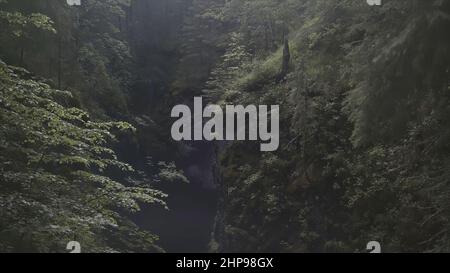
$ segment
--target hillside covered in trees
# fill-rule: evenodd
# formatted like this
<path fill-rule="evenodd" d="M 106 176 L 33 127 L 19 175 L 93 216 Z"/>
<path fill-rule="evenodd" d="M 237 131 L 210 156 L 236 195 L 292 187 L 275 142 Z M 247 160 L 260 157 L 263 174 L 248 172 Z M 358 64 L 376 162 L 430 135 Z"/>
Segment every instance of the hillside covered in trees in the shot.
<path fill-rule="evenodd" d="M 0 252 L 65 252 L 68 241 L 78 241 L 85 252 L 365 252 L 368 241 L 379 241 L 384 252 L 450 252 L 450 2 L 445 0 L 384 0 L 380 6 L 369 6 L 365 0 L 81 0 L 81 6 L 69 6 L 65 0 L 0 0 Z M 277 152 L 261 152 L 257 141 L 175 142 L 171 136 L 171 108 L 178 104 L 191 105 L 195 96 L 202 96 L 205 102 L 222 105 L 280 105 L 280 144 Z"/>

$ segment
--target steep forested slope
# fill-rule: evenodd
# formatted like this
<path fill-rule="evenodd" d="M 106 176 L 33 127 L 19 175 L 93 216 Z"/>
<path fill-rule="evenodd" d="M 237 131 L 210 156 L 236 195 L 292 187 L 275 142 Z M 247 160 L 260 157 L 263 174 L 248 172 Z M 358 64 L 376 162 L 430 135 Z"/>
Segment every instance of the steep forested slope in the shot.
<path fill-rule="evenodd" d="M 281 149 L 275 153 L 260 153 L 255 144 L 242 143 L 229 146 L 222 152 L 223 194 L 223 211 L 219 214 L 214 246 L 220 251 L 348 251 L 363 250 L 368 241 L 376 240 L 381 242 L 385 251 L 448 251 L 450 246 L 448 239 L 449 231 L 448 181 L 449 177 L 449 87 L 450 41 L 447 35 L 450 21 L 449 3 L 445 1 L 385 1 L 381 7 L 371 7 L 362 1 L 228 1 L 218 15 L 221 20 L 236 23 L 230 29 L 226 52 L 212 73 L 204 93 L 214 101 L 229 104 L 281 104 Z M 285 60 L 290 60 L 287 72 Z"/>

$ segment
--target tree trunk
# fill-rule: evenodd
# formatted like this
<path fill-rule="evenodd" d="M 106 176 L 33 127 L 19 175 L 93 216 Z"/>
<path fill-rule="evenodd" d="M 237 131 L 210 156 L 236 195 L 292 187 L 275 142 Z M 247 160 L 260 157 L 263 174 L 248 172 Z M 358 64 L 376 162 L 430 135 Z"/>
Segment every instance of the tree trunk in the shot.
<path fill-rule="evenodd" d="M 60 33 L 58 36 L 58 72 L 58 89 L 61 89 L 62 81 L 62 37 Z"/>
<path fill-rule="evenodd" d="M 24 63 L 25 47 L 24 49 L 25 45 L 25 41 L 26 43 L 24 36 L 24 34 L 23 34 L 20 40 L 20 48 L 19 65 L 22 67 L 24 67 Z"/>
<path fill-rule="evenodd" d="M 290 59 L 291 57 L 289 43 L 289 39 L 286 37 L 285 36 L 284 43 L 283 56 L 282 61 L 282 65 L 280 73 L 277 80 L 279 82 L 283 81 L 287 74 L 289 70 Z"/>

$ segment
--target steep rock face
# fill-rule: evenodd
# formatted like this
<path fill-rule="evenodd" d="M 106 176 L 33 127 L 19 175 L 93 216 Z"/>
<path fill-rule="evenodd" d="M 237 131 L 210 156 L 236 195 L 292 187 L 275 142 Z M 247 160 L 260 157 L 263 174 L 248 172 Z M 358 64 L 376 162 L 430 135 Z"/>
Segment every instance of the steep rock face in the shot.
<path fill-rule="evenodd" d="M 137 78 L 134 84 L 132 101 L 136 108 L 132 111 L 141 112 L 149 111 L 157 114 L 158 110 L 151 111 L 156 107 L 162 109 L 161 104 L 167 96 L 179 56 L 179 52 L 181 44 L 180 35 L 187 7 L 190 5 L 190 1 L 168 0 L 169 1 L 143 0 L 133 0 L 131 6 L 129 14 L 130 41 L 137 67 L 136 73 Z"/>

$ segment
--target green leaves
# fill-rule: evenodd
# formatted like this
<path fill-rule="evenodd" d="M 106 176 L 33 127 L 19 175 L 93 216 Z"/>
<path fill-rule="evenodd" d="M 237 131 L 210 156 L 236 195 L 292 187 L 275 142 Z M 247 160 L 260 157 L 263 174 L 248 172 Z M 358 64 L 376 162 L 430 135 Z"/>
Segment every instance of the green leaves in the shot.
<path fill-rule="evenodd" d="M 29 15 L 25 15 L 19 12 L 10 12 L 0 11 L 0 20 L 5 21 L 10 30 L 13 35 L 17 37 L 21 37 L 28 34 L 26 33 L 32 29 L 30 28 L 35 28 L 39 30 L 47 31 L 56 34 L 56 30 L 53 22 L 50 18 L 45 15 L 38 13 L 33 13 Z"/>
<path fill-rule="evenodd" d="M 122 215 L 138 212 L 142 203 L 153 204 L 163 208 L 168 208 L 163 200 L 166 195 L 147 186 L 141 187 L 127 186 L 125 181 L 128 176 L 137 176 L 134 170 L 129 164 L 119 161 L 111 146 L 116 140 L 115 133 L 133 133 L 136 129 L 126 122 L 115 122 L 101 123 L 91 121 L 87 113 L 77 108 L 62 106 L 52 98 L 62 94 L 71 96 L 61 91 L 53 90 L 49 86 L 33 80 L 25 80 L 14 72 L 21 71 L 0 62 L 0 161 L 0 251 L 30 251 L 61 252 L 65 251 L 65 244 L 76 236 L 82 244 L 85 252 L 157 251 L 155 244 L 156 237 L 139 230 Z"/>
<path fill-rule="evenodd" d="M 164 182 L 178 182 L 189 183 L 189 181 L 184 174 L 184 173 L 179 171 L 176 167 L 174 162 L 170 163 L 160 162 L 158 164 L 160 171 L 158 175 L 159 180 L 163 181 Z"/>
<path fill-rule="evenodd" d="M 38 13 L 34 13 L 27 17 L 26 23 L 35 27 L 38 29 L 54 33 L 56 34 L 56 30 L 54 27 L 54 23 L 50 18 L 45 15 Z"/>

